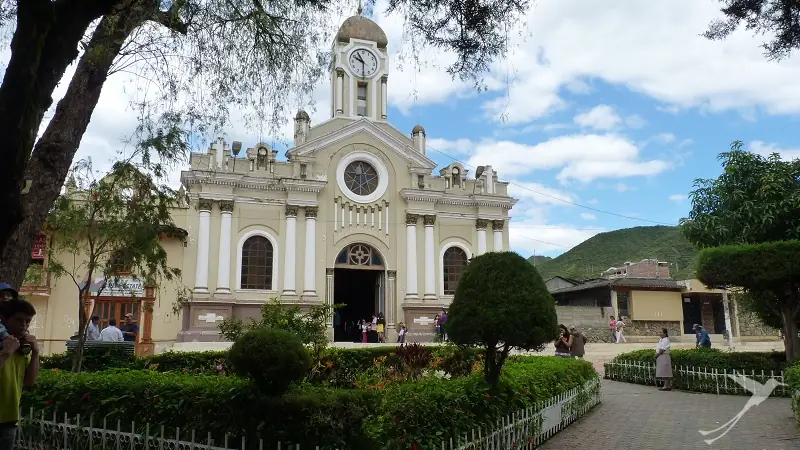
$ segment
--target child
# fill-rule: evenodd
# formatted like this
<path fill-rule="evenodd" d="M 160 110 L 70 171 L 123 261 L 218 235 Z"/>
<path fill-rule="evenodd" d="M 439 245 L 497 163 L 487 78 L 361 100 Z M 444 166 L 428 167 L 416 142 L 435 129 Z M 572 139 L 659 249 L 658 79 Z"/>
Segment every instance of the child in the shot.
<path fill-rule="evenodd" d="M 621 340 L 622 341 L 626 343 L 627 343 L 627 341 L 624 335 L 624 332 L 625 324 L 622 319 L 624 318 L 620 316 L 618 319 L 616 323 L 616 332 L 617 330 L 616 343 L 619 344 Z"/>
<path fill-rule="evenodd" d="M 440 319 L 440 315 L 436 314 L 434 318 L 435 332 L 435 340 L 439 341 L 440 337 L 441 331 Z"/>
<path fill-rule="evenodd" d="M 11 300 L 18 297 L 17 291 L 12 288 L 9 284 L 5 283 L 0 283 L 0 302 Z M 2 342 L 9 335 L 5 327 L 0 320 L 0 348 L 2 348 Z"/>
<path fill-rule="evenodd" d="M 367 334 L 368 332 L 368 325 L 366 321 L 362 319 L 360 323 L 361 327 L 362 335 L 362 343 L 365 344 L 368 342 Z"/>
<path fill-rule="evenodd" d="M 405 341 L 406 328 L 403 322 L 402 321 L 399 325 L 400 330 L 399 330 L 397 342 L 403 344 Z"/>

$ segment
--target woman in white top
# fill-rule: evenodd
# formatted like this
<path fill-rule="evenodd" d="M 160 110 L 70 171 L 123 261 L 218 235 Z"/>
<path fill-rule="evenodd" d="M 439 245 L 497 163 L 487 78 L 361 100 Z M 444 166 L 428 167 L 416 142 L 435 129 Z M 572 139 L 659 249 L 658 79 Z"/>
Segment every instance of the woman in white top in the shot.
<path fill-rule="evenodd" d="M 625 324 L 622 319 L 624 319 L 620 316 L 617 321 L 616 324 L 616 343 L 618 344 L 622 341 L 626 343 L 627 343 L 627 341 L 624 335 L 624 330 Z"/>
<path fill-rule="evenodd" d="M 661 338 L 656 348 L 655 362 L 656 364 L 656 379 L 663 381 L 663 386 L 658 390 L 667 391 L 671 391 L 673 374 L 671 363 L 670 350 L 670 342 L 668 336 L 668 329 L 662 328 Z"/>

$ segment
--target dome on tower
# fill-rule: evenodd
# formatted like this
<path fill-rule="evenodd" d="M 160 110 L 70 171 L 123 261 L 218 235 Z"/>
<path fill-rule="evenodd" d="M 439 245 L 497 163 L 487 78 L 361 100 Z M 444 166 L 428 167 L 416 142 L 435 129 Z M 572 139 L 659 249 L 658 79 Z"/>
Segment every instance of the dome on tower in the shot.
<path fill-rule="evenodd" d="M 358 39 L 375 42 L 379 48 L 385 49 L 388 45 L 388 40 L 385 33 L 378 24 L 370 19 L 359 14 L 351 17 L 345 20 L 338 31 L 336 37 L 337 42 L 349 43 L 351 39 Z"/>

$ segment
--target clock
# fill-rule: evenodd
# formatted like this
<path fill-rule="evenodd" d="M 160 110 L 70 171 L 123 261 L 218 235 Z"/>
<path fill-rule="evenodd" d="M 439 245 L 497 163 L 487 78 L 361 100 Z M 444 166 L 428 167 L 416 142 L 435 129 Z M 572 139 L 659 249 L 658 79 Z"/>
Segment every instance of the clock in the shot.
<path fill-rule="evenodd" d="M 350 54 L 349 61 L 350 67 L 352 71 L 356 76 L 365 77 L 371 76 L 377 72 L 378 68 L 378 61 L 376 56 L 370 51 L 366 49 L 357 49 Z"/>

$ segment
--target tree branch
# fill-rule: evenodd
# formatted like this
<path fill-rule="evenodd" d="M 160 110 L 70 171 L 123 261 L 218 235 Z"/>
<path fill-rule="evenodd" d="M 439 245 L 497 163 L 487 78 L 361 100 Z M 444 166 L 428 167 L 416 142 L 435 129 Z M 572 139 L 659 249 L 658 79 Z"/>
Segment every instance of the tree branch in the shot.
<path fill-rule="evenodd" d="M 182 21 L 179 16 L 181 9 L 186 5 L 186 0 L 178 0 L 173 3 L 169 10 L 165 11 L 156 11 L 152 20 L 174 31 L 183 35 L 187 35 L 189 30 L 189 24 Z"/>

